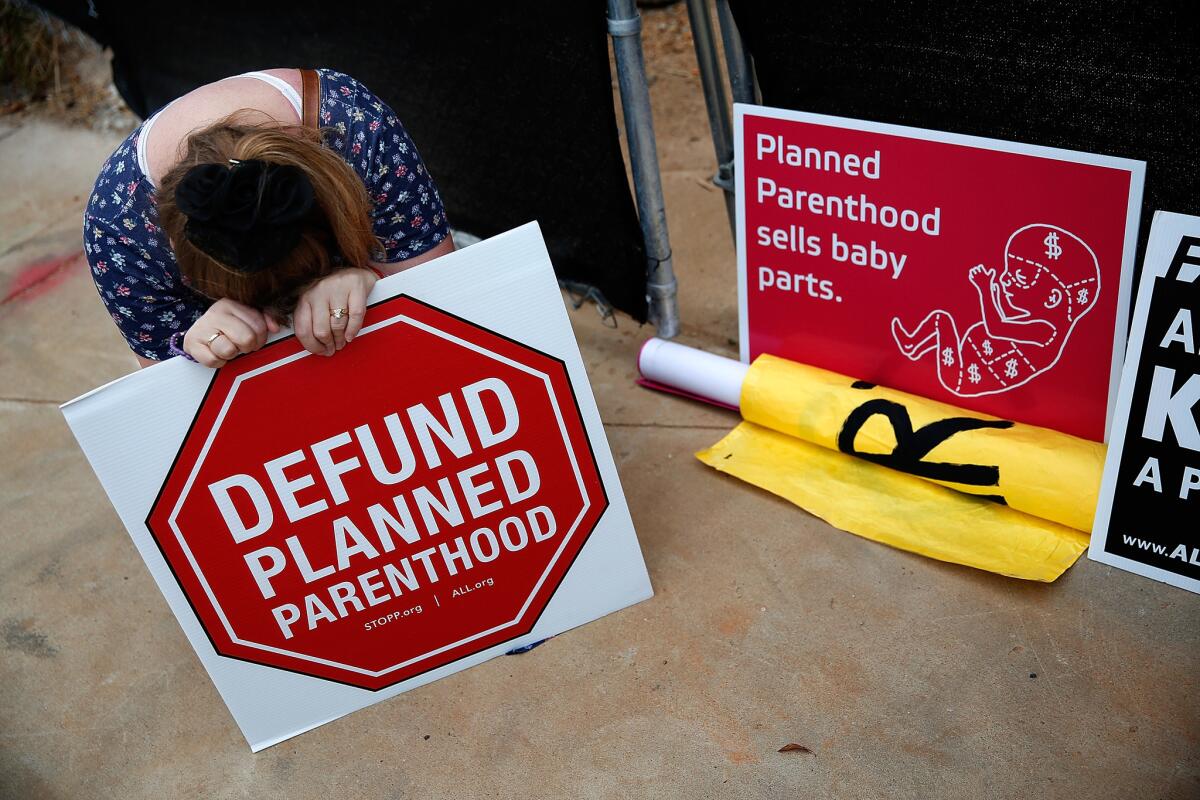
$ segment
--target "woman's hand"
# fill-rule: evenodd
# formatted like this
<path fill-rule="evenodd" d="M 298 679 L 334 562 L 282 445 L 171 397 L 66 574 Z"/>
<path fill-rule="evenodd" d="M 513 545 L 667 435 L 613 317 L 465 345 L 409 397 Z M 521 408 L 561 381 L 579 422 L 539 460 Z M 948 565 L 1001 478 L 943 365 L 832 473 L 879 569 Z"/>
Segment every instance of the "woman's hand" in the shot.
<path fill-rule="evenodd" d="M 367 297 L 378 278 L 369 269 L 347 268 L 334 273 L 313 284 L 299 299 L 293 317 L 293 326 L 297 337 L 307 350 L 314 354 L 328 356 L 341 349 L 359 333 L 365 314 Z"/>
<path fill-rule="evenodd" d="M 259 310 L 229 299 L 219 299 L 189 328 L 183 339 L 183 349 L 198 362 L 209 367 L 220 367 L 238 355 L 252 352 L 262 347 L 270 334 L 278 331 L 280 327 L 273 319 Z"/>

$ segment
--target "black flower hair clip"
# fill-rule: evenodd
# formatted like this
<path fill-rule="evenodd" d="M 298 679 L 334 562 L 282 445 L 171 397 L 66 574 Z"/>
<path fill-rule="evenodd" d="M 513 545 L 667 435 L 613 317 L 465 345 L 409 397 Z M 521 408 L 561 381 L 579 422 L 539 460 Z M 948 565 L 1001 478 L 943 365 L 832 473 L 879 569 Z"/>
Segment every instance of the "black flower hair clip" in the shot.
<path fill-rule="evenodd" d="M 186 237 L 194 246 L 223 264 L 240 272 L 257 273 L 285 258 L 300 241 L 305 221 L 314 204 L 314 190 L 306 174 L 300 168 L 256 159 L 230 160 L 228 164 L 201 164 L 191 168 L 177 186 L 175 194 L 176 206 L 188 217 L 184 230 Z"/>

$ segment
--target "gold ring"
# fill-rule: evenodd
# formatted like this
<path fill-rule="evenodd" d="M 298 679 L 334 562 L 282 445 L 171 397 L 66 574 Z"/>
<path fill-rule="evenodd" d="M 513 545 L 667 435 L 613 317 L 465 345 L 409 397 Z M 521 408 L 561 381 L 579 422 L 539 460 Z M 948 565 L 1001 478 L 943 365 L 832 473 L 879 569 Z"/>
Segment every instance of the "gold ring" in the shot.
<path fill-rule="evenodd" d="M 222 331 L 218 331 L 209 336 L 206 340 L 206 344 L 210 345 L 220 336 L 224 335 Z"/>
<path fill-rule="evenodd" d="M 347 309 L 339 307 L 332 309 L 331 314 L 332 319 L 341 319 L 347 314 Z"/>

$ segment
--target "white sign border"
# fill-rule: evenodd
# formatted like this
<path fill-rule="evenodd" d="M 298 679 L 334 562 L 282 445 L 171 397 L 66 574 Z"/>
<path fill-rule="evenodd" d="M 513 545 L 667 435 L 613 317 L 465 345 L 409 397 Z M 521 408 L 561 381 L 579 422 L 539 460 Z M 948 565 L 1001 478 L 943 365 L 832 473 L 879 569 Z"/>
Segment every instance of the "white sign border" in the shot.
<path fill-rule="evenodd" d="M 561 633 L 654 596 L 603 425 L 555 275 L 536 221 L 530 223 L 379 281 L 367 301 L 373 304 L 402 293 L 557 359 L 564 363 L 609 504 L 530 632 L 378 690 L 366 689 L 218 654 L 144 521 L 210 384 L 212 370 L 176 357 L 126 376 L 62 405 L 63 414 L 177 621 L 252 750 L 256 752 L 347 715 L 524 646 Z M 128 437 L 127 408 L 136 408 L 143 431 L 157 431 L 159 435 Z"/>

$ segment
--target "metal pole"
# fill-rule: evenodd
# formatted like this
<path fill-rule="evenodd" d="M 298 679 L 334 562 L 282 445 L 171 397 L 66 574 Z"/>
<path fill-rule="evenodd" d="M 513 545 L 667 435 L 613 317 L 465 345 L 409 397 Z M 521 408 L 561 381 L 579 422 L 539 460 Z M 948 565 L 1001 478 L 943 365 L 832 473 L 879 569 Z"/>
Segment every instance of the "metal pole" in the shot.
<path fill-rule="evenodd" d="M 638 212 L 648 257 L 647 288 L 650 318 L 661 338 L 674 338 L 680 330 L 676 280 L 674 275 L 649 97 L 640 35 L 641 19 L 634 0 L 608 0 L 608 30 L 612 38 Z"/>
<path fill-rule="evenodd" d="M 715 45 L 711 16 L 707 0 L 688 0 L 687 4 L 689 17 L 713 140 L 718 168 L 712 182 L 724 191 L 730 224 L 736 238 L 734 197 L 732 128 L 729 109 Z"/>
<path fill-rule="evenodd" d="M 727 69 L 729 75 L 734 103 L 752 104 L 756 102 L 755 87 L 755 79 L 752 61 L 745 50 L 729 4 L 729 0 L 716 0 L 717 18 L 721 34 Z"/>

